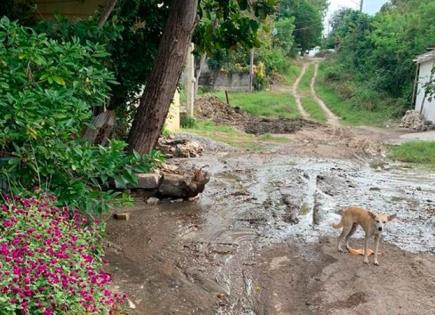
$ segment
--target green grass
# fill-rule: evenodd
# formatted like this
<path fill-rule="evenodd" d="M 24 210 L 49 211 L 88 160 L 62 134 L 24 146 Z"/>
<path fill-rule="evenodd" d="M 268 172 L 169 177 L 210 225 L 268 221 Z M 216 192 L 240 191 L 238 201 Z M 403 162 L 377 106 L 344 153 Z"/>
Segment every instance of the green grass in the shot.
<path fill-rule="evenodd" d="M 204 120 L 197 120 L 195 124 L 192 128 L 186 128 L 182 130 L 228 144 L 232 146 L 250 151 L 260 151 L 265 149 L 268 145 L 282 143 L 289 140 L 285 137 L 266 134 L 259 136 L 248 134 L 231 126 L 219 125 L 212 121 Z"/>
<path fill-rule="evenodd" d="M 381 109 L 371 111 L 363 109 L 362 106 L 356 106 L 351 99 L 346 99 L 335 89 L 324 80 L 323 68 L 320 64 L 318 77 L 316 81 L 315 90 L 318 95 L 336 115 L 340 116 L 343 124 L 359 126 L 363 125 L 383 127 L 387 121 L 393 119 L 395 109 L 392 107 L 389 108 L 385 107 Z"/>
<path fill-rule="evenodd" d="M 256 92 L 228 92 L 230 104 L 232 106 L 238 106 L 244 111 L 259 117 L 272 117 L 295 118 L 301 116 L 297 109 L 294 99 L 289 92 L 267 91 L 258 91 Z M 204 95 L 213 95 L 219 97 L 224 102 L 226 102 L 224 91 L 216 91 L 208 93 Z"/>
<path fill-rule="evenodd" d="M 309 64 L 305 71 L 304 75 L 299 83 L 299 91 L 304 95 L 308 95 L 310 92 L 310 86 L 311 80 L 314 74 L 314 64 Z"/>
<path fill-rule="evenodd" d="M 412 141 L 414 142 L 409 142 L 398 145 L 389 146 L 389 157 L 395 160 L 410 163 L 418 164 L 422 164 L 428 166 L 433 169 L 435 169 L 435 142 L 425 141 Z"/>
<path fill-rule="evenodd" d="M 286 72 L 281 74 L 287 84 L 292 85 L 296 80 L 300 73 L 301 69 L 301 65 L 298 63 L 292 63 L 289 67 L 289 68 Z"/>
<path fill-rule="evenodd" d="M 327 119 L 325 113 L 316 101 L 310 96 L 303 96 L 301 99 L 302 104 L 305 110 L 309 113 L 310 117 L 316 121 L 321 123 L 325 123 Z"/>

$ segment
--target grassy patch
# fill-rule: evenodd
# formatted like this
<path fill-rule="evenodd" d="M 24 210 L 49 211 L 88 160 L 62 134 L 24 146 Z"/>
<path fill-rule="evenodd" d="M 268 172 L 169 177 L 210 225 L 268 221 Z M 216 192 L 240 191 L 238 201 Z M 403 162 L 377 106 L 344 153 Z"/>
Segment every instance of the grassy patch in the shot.
<path fill-rule="evenodd" d="M 285 80 L 287 84 L 293 85 L 292 84 L 295 82 L 299 75 L 301 70 L 301 65 L 298 63 L 292 63 L 289 67 L 286 73 L 281 74 Z"/>
<path fill-rule="evenodd" d="M 363 104 L 355 105 L 355 100 L 343 97 L 337 89 L 326 81 L 324 77 L 324 68 L 321 63 L 319 70 L 319 74 L 316 83 L 315 89 L 317 93 L 334 113 L 341 117 L 343 123 L 350 125 L 385 126 L 386 122 L 393 119 L 396 110 L 393 105 L 389 107 L 385 106 L 377 108 L 376 110 L 365 110 Z"/>
<path fill-rule="evenodd" d="M 232 146 L 250 151 L 260 151 L 265 149 L 269 144 L 276 144 L 288 141 L 285 137 L 266 134 L 259 136 L 248 134 L 231 126 L 219 125 L 211 121 L 202 120 L 198 120 L 193 128 L 187 128 L 182 130 L 192 133 L 231 145 Z"/>
<path fill-rule="evenodd" d="M 314 64 L 309 64 L 299 84 L 299 91 L 304 95 L 308 95 L 310 92 L 310 86 L 311 80 L 314 74 Z"/>
<path fill-rule="evenodd" d="M 300 114 L 297 109 L 294 99 L 289 92 L 267 91 L 259 91 L 257 92 L 228 92 L 231 106 L 238 106 L 244 111 L 245 111 L 259 117 L 273 117 L 296 118 L 300 116 Z M 219 97 L 224 102 L 226 102 L 224 91 L 215 91 L 204 95 L 213 95 Z"/>
<path fill-rule="evenodd" d="M 318 122 L 322 123 L 326 122 L 326 116 L 324 112 L 317 102 L 310 96 L 303 96 L 301 99 L 302 104 L 305 109 L 309 114 L 311 118 Z"/>
<path fill-rule="evenodd" d="M 423 141 L 415 141 L 413 142 L 409 142 L 402 144 L 389 146 L 389 157 L 395 160 L 411 163 L 427 165 L 435 170 L 435 142 Z"/>

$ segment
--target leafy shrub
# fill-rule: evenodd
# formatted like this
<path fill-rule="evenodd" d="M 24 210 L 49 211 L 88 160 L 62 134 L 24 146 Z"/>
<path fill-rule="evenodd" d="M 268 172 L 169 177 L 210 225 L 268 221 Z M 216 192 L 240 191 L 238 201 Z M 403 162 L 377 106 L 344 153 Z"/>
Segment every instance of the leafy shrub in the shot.
<path fill-rule="evenodd" d="M 91 118 L 91 109 L 102 104 L 109 93 L 108 82 L 113 81 L 113 75 L 103 67 L 104 58 L 108 55 L 103 46 L 89 43 L 83 45 L 76 40 L 65 42 L 50 40 L 43 34 L 38 34 L 4 18 L 0 20 L 0 150 L 16 158 L 5 165 L 0 165 L 0 180 L 6 180 L 13 192 L 29 192 L 36 188 L 57 194 L 59 202 L 88 211 L 102 212 L 117 195 L 111 191 L 104 191 L 112 179 L 123 184 L 135 181 L 134 172 L 148 170 L 162 159 L 156 152 L 146 156 L 130 155 L 124 152 L 125 143 L 113 140 L 107 148 L 91 145 L 80 139 L 81 132 Z"/>
<path fill-rule="evenodd" d="M 16 197 L 12 200 L 6 197 L 6 201 L 0 205 L 0 313 L 5 315 L 20 314 L 42 315 L 59 314 L 77 315 L 82 314 L 108 314 L 113 308 L 116 303 L 122 303 L 123 297 L 110 291 L 108 287 L 111 282 L 111 276 L 102 270 L 103 263 L 102 234 L 105 225 L 89 222 L 76 211 L 71 211 L 67 208 L 58 208 L 53 205 L 54 197 L 46 195 L 35 198 L 27 199 Z"/>

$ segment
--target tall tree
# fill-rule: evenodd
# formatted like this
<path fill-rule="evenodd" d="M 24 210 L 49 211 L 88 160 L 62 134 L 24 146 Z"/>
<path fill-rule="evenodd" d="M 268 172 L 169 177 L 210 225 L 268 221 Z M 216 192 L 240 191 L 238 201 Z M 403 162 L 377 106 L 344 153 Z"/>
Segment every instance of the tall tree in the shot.
<path fill-rule="evenodd" d="M 295 21 L 295 28 L 294 32 L 295 42 L 300 48 L 301 54 L 304 54 L 308 50 L 320 44 L 323 27 L 322 21 L 326 7 L 326 1 L 320 0 L 282 0 L 280 3 L 279 18 L 294 17 Z"/>
<path fill-rule="evenodd" d="M 179 0 L 172 2 L 170 9 L 168 20 L 161 39 L 155 63 L 150 75 L 131 129 L 128 140 L 130 150 L 135 150 L 140 153 L 145 153 L 150 151 L 154 146 L 158 139 L 173 96 L 175 92 L 178 81 L 181 74 L 188 47 L 190 43 L 195 24 L 198 0 Z"/>

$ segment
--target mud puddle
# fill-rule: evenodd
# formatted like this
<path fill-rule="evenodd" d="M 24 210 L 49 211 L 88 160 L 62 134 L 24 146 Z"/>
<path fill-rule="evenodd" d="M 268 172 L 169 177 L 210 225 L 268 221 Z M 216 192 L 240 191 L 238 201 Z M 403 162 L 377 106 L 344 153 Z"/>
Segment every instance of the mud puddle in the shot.
<path fill-rule="evenodd" d="M 434 251 L 435 176 L 408 170 L 375 170 L 366 165 L 349 160 L 298 158 L 276 154 L 246 154 L 235 153 L 224 156 L 212 156 L 180 161 L 185 167 L 209 165 L 212 179 L 199 201 L 151 206 L 139 203 L 131 211 L 131 220 L 126 222 L 109 221 L 107 231 L 110 244 L 107 255 L 117 286 L 128 292 L 136 306 L 136 314 L 349 314 L 349 310 L 366 314 L 409 314 L 417 310 L 422 314 L 434 307 Z M 362 265 L 362 258 L 337 254 L 334 248 L 336 232 L 330 227 L 330 223 L 339 221 L 338 209 L 351 205 L 357 205 L 388 213 L 397 213 L 399 219 L 391 223 L 383 245 L 379 268 Z M 412 299 L 419 300 L 419 308 L 414 308 Z M 383 305 L 379 298 L 383 295 L 388 299 Z M 355 246 L 362 245 L 355 239 Z"/>

